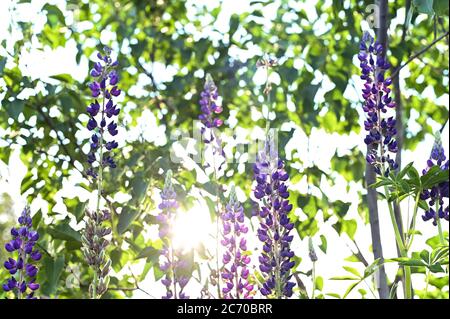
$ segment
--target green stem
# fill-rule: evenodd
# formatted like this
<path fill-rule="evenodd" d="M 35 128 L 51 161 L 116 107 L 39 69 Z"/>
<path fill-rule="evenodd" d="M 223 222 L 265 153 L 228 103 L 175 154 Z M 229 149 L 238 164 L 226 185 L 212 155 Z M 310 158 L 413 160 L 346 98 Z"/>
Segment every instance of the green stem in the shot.
<path fill-rule="evenodd" d="M 270 114 L 272 110 L 271 98 L 269 86 L 270 86 L 269 80 L 271 72 L 269 71 L 272 70 L 268 67 L 267 66 L 266 80 L 265 89 L 267 96 L 267 112 L 266 121 L 265 136 L 267 137 L 269 132 L 270 126 Z"/>
<path fill-rule="evenodd" d="M 406 242 L 406 249 L 408 252 L 412 245 L 415 233 L 416 221 L 419 206 L 420 196 L 421 192 L 418 192 L 415 199 L 414 210 L 412 219 L 410 225 L 410 229 L 408 230 L 409 236 L 410 236 Z"/>
<path fill-rule="evenodd" d="M 100 150 L 99 155 L 99 169 L 97 189 L 97 198 L 96 215 L 98 219 L 100 211 L 100 204 L 102 191 L 103 169 L 103 129 L 100 125 L 100 130 L 99 146 Z M 94 275 L 92 285 L 93 285 L 92 294 L 92 299 L 97 299 L 97 289 L 98 273 L 97 269 L 94 269 Z M 104 119 L 105 101 L 105 89 L 103 90 L 102 113 L 102 120 Z"/>
<path fill-rule="evenodd" d="M 440 242 L 442 246 L 443 244 L 444 246 L 445 242 L 442 227 L 439 215 L 439 208 L 440 210 L 439 203 L 439 199 L 436 199 L 436 211 L 435 215 L 438 228 Z"/>
<path fill-rule="evenodd" d="M 315 299 L 316 282 L 315 277 L 315 262 L 313 262 L 312 271 L 312 294 L 311 299 Z"/>
<path fill-rule="evenodd" d="M 425 294 L 425 298 L 429 297 L 428 296 L 429 279 L 429 271 L 427 267 L 426 274 L 426 281 Z"/>
<path fill-rule="evenodd" d="M 220 210 L 219 184 L 217 171 L 216 154 L 213 154 L 214 158 L 213 157 L 214 181 L 216 185 L 216 204 L 216 233 L 216 267 L 218 298 L 219 299 L 221 299 L 221 293 L 220 282 L 221 278 L 220 273 L 220 260 L 219 253 L 220 247 L 219 243 L 220 227 L 220 219 L 221 215 Z M 214 136 L 214 141 L 217 142 L 217 138 L 218 137 Z M 211 131 L 211 134 L 214 134 L 214 131 Z M 214 149 L 213 152 L 215 152 Z"/>
<path fill-rule="evenodd" d="M 399 230 L 397 222 L 392 204 L 388 200 L 387 203 L 389 210 L 391 220 L 394 230 L 396 242 L 400 252 L 400 257 L 407 257 L 407 251 L 405 247 L 403 238 Z M 411 271 L 409 266 L 404 266 L 405 286 L 404 288 L 405 292 L 405 299 L 412 299 L 411 282 Z M 388 198 L 389 192 L 387 186 L 384 187 L 385 197 Z M 384 171 L 383 174 L 384 176 Z"/>

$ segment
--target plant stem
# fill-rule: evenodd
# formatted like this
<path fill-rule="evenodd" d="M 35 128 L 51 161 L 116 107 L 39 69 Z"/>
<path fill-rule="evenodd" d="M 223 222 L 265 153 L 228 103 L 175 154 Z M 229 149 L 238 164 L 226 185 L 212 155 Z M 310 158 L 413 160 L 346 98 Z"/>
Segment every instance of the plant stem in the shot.
<path fill-rule="evenodd" d="M 315 263 L 313 260 L 312 271 L 312 292 L 311 299 L 315 299 L 316 282 L 315 277 Z"/>
<path fill-rule="evenodd" d="M 173 293 L 174 299 L 178 299 L 177 298 L 176 276 L 174 264 L 175 263 L 174 256 L 174 251 L 173 246 L 171 243 L 170 246 L 171 254 L 170 252 L 171 257 L 171 261 L 170 259 L 171 265 L 172 276 L 173 284 L 173 289 L 174 289 Z"/>
<path fill-rule="evenodd" d="M 442 227 L 439 214 L 439 210 L 440 208 L 439 203 L 439 199 L 437 199 L 436 202 L 436 221 L 438 228 L 440 243 L 442 245 L 446 244 L 445 243 Z"/>
<path fill-rule="evenodd" d="M 414 210 L 413 215 L 408 232 L 409 236 L 410 236 L 406 241 L 406 247 L 405 247 L 407 251 L 411 248 L 415 233 L 416 221 L 418 210 L 419 205 L 420 197 L 421 192 L 418 192 L 415 199 Z"/>
<path fill-rule="evenodd" d="M 217 173 L 216 152 L 213 145 L 213 157 L 214 181 L 216 184 L 216 215 L 217 213 L 216 220 L 216 265 L 217 279 L 218 299 L 221 299 L 220 278 L 220 268 L 219 245 L 220 223 L 221 214 L 220 211 L 220 204 L 219 189 L 219 185 Z M 218 143 L 217 136 L 216 137 L 213 130 L 211 133 L 214 137 L 214 143 Z"/>
<path fill-rule="evenodd" d="M 99 132 L 100 130 L 99 147 L 100 148 L 99 155 L 99 169 L 97 189 L 97 198 L 96 215 L 98 219 L 100 209 L 100 204 L 102 191 L 103 169 L 103 128 L 100 126 Z M 93 285 L 92 294 L 92 299 L 97 299 L 97 289 L 98 273 L 97 269 L 94 269 L 94 275 L 92 285 Z M 102 120 L 104 119 L 105 103 L 105 89 L 103 89 L 103 93 L 102 110 L 101 114 L 102 116 Z"/>
<path fill-rule="evenodd" d="M 387 204 L 389 209 L 391 220 L 394 230 L 396 242 L 400 252 L 400 257 L 407 257 L 407 251 L 404 245 L 403 238 L 399 231 L 393 208 L 390 202 L 387 200 Z M 405 286 L 404 288 L 405 292 L 405 299 L 412 299 L 411 284 L 411 272 L 409 266 L 404 266 Z M 385 194 L 386 200 L 388 197 L 389 192 L 387 186 L 384 187 Z M 383 170 L 383 176 L 384 174 L 384 168 Z"/>
<path fill-rule="evenodd" d="M 270 126 L 270 114 L 272 110 L 271 97 L 270 95 L 271 91 L 269 80 L 271 72 L 270 73 L 271 68 L 267 67 L 266 70 L 266 80 L 265 89 L 267 97 L 267 112 L 266 121 L 265 136 L 267 137 L 269 132 Z"/>

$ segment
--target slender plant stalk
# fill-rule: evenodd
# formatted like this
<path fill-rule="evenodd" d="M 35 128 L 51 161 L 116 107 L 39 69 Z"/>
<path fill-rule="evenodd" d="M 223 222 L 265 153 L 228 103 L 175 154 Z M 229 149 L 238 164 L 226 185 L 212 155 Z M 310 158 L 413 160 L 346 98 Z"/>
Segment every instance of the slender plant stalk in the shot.
<path fill-rule="evenodd" d="M 425 294 L 425 298 L 429 297 L 428 296 L 429 281 L 429 277 L 430 273 L 427 267 L 426 272 L 426 281 Z"/>
<path fill-rule="evenodd" d="M 408 232 L 410 237 L 406 240 L 406 251 L 409 251 L 410 247 L 411 248 L 415 233 L 416 221 L 419 206 L 420 196 L 420 192 L 418 192 L 415 199 L 414 210 L 413 215 Z"/>
<path fill-rule="evenodd" d="M 220 278 L 220 268 L 219 245 L 220 223 L 220 209 L 219 188 L 217 172 L 216 156 L 214 156 L 213 162 L 214 168 L 214 181 L 216 184 L 216 214 L 217 212 L 216 221 L 216 263 L 217 279 L 218 299 L 221 299 Z M 215 135 L 214 139 L 217 143 L 217 138 Z M 213 132 L 212 130 L 212 134 L 214 134 Z"/>
<path fill-rule="evenodd" d="M 97 218 L 98 218 L 100 211 L 100 204 L 102 191 L 103 169 L 103 129 L 104 128 L 100 127 L 100 133 L 99 144 L 100 148 L 99 157 L 99 170 L 97 190 L 97 199 L 96 214 Z M 98 278 L 97 269 L 94 269 L 92 299 L 97 299 L 97 284 Z M 102 120 L 104 119 L 105 99 L 105 89 L 103 89 L 102 114 Z"/>
<path fill-rule="evenodd" d="M 392 223 L 394 230 L 396 242 L 400 252 L 400 257 L 407 257 L 407 251 L 405 247 L 403 237 L 400 233 L 397 222 L 395 216 L 394 210 L 390 202 L 388 200 L 387 202 Z M 412 299 L 411 282 L 411 271 L 409 266 L 404 266 L 405 286 L 404 288 L 405 292 L 405 299 Z M 385 185 L 384 189 L 386 198 L 387 198 L 389 193 L 387 188 Z M 383 174 L 384 176 L 384 171 Z"/>
<path fill-rule="evenodd" d="M 442 246 L 443 244 L 444 246 L 445 242 L 442 227 L 439 215 L 439 208 L 440 210 L 439 204 L 439 200 L 436 200 L 436 220 L 438 228 L 440 242 Z"/>
<path fill-rule="evenodd" d="M 270 127 L 270 114 L 272 110 L 271 95 L 270 96 L 271 90 L 271 86 L 269 81 L 271 72 L 271 68 L 266 65 L 266 80 L 264 92 L 266 96 L 267 100 L 267 110 L 265 130 L 265 135 L 267 139 L 269 133 Z M 275 299 L 281 299 L 283 295 L 281 289 L 280 267 L 279 252 L 279 246 L 274 240 L 275 244 L 275 257 L 276 261 L 275 272 Z M 278 219 L 275 217 L 274 224 L 275 222 L 275 227 L 278 233 L 280 232 L 279 227 Z"/>
<path fill-rule="evenodd" d="M 279 244 L 278 242 L 274 240 L 275 254 L 276 265 L 275 268 L 275 288 L 276 299 L 281 299 L 283 295 L 281 289 L 281 284 L 280 271 L 281 273 L 280 264 L 280 258 Z M 274 221 L 276 232 L 276 233 L 280 234 L 279 221 L 274 211 Z M 272 184 L 272 177 L 270 177 L 270 184 Z M 271 202 L 273 202 L 273 194 L 272 197 Z"/>
<path fill-rule="evenodd" d="M 317 263 L 313 261 L 312 270 L 312 292 L 311 299 L 315 299 L 316 282 L 315 273 L 315 263 Z"/>
<path fill-rule="evenodd" d="M 174 264 L 175 263 L 174 258 L 174 251 L 173 246 L 174 245 L 170 244 L 171 256 L 171 270 L 173 278 L 173 283 L 174 295 L 174 299 L 177 299 L 177 289 L 176 282 L 177 284 L 176 277 L 176 276 Z"/>

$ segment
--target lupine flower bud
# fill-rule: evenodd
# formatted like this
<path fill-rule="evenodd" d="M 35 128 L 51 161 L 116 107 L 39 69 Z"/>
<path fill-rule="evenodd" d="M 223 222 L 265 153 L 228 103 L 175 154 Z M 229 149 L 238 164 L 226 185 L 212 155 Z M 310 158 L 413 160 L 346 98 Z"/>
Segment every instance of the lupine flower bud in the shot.
<path fill-rule="evenodd" d="M 93 131 L 88 158 L 88 162 L 90 166 L 86 173 L 91 177 L 96 178 L 98 173 L 92 164 L 96 163 L 102 168 L 107 166 L 114 169 L 116 166 L 115 162 L 111 155 L 107 155 L 107 153 L 111 154 L 112 151 L 118 147 L 118 143 L 113 139 L 107 140 L 106 130 L 112 138 L 118 133 L 114 117 L 119 115 L 120 109 L 114 104 L 113 97 L 120 95 L 120 91 L 117 86 L 119 80 L 117 72 L 115 69 L 118 64 L 117 61 L 113 62 L 110 56 L 111 49 L 105 46 L 103 55 L 99 52 L 97 55 L 100 61 L 95 63 L 93 68 L 89 73 L 95 80 L 89 85 L 92 95 L 95 100 L 87 107 L 86 111 L 90 117 L 87 126 L 88 130 Z M 102 154 L 102 160 L 98 153 Z M 98 151 L 102 148 L 101 152 Z"/>
<path fill-rule="evenodd" d="M 437 217 L 449 221 L 449 204 L 448 200 L 449 196 L 449 181 L 445 181 L 430 189 L 424 190 L 421 196 L 421 200 L 428 200 L 429 208 L 422 217 L 423 221 L 433 220 L 433 225 L 437 226 Z M 436 135 L 434 144 L 428 161 L 427 162 L 427 167 L 421 172 L 425 175 L 433 166 L 437 166 L 442 170 L 449 170 L 449 162 L 446 158 L 439 131 Z M 435 208 L 438 203 L 438 212 Z"/>
<path fill-rule="evenodd" d="M 230 199 L 225 211 L 221 216 L 222 224 L 223 228 L 221 245 L 225 247 L 225 252 L 223 256 L 223 260 L 222 279 L 225 285 L 222 289 L 223 295 L 225 299 L 253 299 L 253 285 L 249 281 L 249 270 L 247 266 L 250 262 L 250 258 L 247 253 L 247 243 L 245 237 L 248 229 L 244 222 L 244 212 L 243 208 L 237 199 L 234 186 L 230 190 Z"/>
<path fill-rule="evenodd" d="M 34 246 L 39 238 L 39 234 L 32 229 L 32 220 L 30 215 L 30 211 L 27 205 L 18 219 L 19 227 L 11 229 L 12 240 L 4 245 L 7 252 L 14 255 L 4 262 L 4 266 L 11 276 L 3 286 L 3 290 L 7 292 L 10 291 L 14 292 L 19 299 L 25 298 L 28 299 L 36 299 L 34 295 L 35 291 L 39 289 L 40 285 L 35 282 L 38 271 L 38 268 L 32 263 L 40 260 L 42 256 Z"/>
<path fill-rule="evenodd" d="M 172 226 L 179 206 L 176 200 L 176 194 L 173 188 L 172 181 L 172 170 L 167 170 L 164 188 L 161 194 L 162 201 L 159 206 L 161 212 L 157 217 L 159 224 L 159 233 L 163 243 L 161 251 L 160 269 L 165 272 L 165 276 L 160 282 L 166 287 L 166 294 L 162 299 L 190 299 L 184 292 L 184 289 L 190 279 L 182 274 L 186 273 L 187 264 L 183 259 L 182 252 L 174 247 L 171 239 L 172 233 Z"/>
<path fill-rule="evenodd" d="M 312 240 L 312 238 L 310 237 L 308 242 L 309 246 L 309 257 L 312 262 L 316 262 L 318 260 L 314 247 Z"/>
<path fill-rule="evenodd" d="M 387 116 L 388 110 L 396 107 L 395 103 L 389 95 L 391 91 L 389 87 L 392 81 L 383 74 L 391 67 L 383 55 L 383 48 L 381 44 L 375 42 L 368 32 L 364 32 L 360 47 L 360 52 L 358 56 L 362 73 L 361 77 L 365 82 L 362 94 L 364 101 L 363 109 L 366 114 L 366 119 L 364 123 L 364 127 L 367 132 L 364 142 L 371 147 L 366 157 L 367 162 L 373 166 L 376 173 L 380 175 L 384 172 L 385 176 L 388 176 L 390 170 L 395 170 L 399 167 L 390 153 L 396 153 L 398 150 L 398 145 L 395 139 L 396 132 L 396 119 L 392 116 Z"/>
<path fill-rule="evenodd" d="M 96 283 L 92 282 L 89 288 L 91 298 L 100 298 L 107 290 L 109 279 L 108 275 L 111 262 L 106 256 L 106 248 L 110 242 L 105 237 L 111 233 L 111 229 L 103 226 L 104 222 L 111 220 L 109 211 L 105 210 L 98 212 L 86 210 L 86 226 L 82 238 L 82 250 L 86 261 L 96 274 L 98 279 Z"/>
<path fill-rule="evenodd" d="M 259 205 L 258 209 L 258 213 L 260 221 L 260 226 L 257 232 L 259 240 L 263 243 L 262 252 L 259 258 L 260 266 L 260 270 L 266 280 L 259 291 L 265 296 L 274 296 L 275 298 L 292 297 L 292 288 L 296 285 L 290 281 L 292 276 L 291 271 L 295 264 L 292 260 L 294 254 L 290 247 L 293 237 L 290 233 L 294 226 L 288 216 L 293 207 L 289 202 L 289 192 L 285 183 L 289 177 L 285 170 L 283 161 L 279 159 L 278 154 L 275 148 L 273 136 L 269 135 L 263 151 L 258 154 L 257 160 L 254 166 L 254 173 L 257 184 L 254 190 L 254 195 Z"/>

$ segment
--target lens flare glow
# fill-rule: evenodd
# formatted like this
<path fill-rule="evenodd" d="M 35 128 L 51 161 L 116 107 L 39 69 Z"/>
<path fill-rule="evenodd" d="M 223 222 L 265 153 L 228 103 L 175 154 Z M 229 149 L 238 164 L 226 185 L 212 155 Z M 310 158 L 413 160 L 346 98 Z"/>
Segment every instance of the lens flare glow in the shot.
<path fill-rule="evenodd" d="M 215 224 L 211 222 L 208 207 L 196 203 L 189 211 L 185 212 L 180 211 L 175 220 L 173 227 L 173 244 L 175 248 L 184 250 L 185 251 L 197 248 L 201 242 L 206 246 L 210 238 L 210 235 L 215 228 Z"/>

